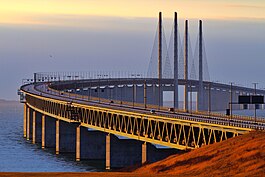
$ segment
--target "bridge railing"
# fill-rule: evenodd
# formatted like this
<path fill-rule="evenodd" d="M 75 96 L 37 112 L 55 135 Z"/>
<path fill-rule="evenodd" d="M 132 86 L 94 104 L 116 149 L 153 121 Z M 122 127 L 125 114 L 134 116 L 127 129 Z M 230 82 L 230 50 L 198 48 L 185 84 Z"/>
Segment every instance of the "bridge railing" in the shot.
<path fill-rule="evenodd" d="M 146 77 L 146 73 L 134 71 L 91 71 L 87 72 L 44 72 L 34 73 L 34 79 L 31 79 L 31 82 L 35 81 L 36 82 L 46 82 L 63 81 L 82 80 L 94 79 L 98 79 L 123 78 L 144 78 Z"/>
<path fill-rule="evenodd" d="M 98 97 L 91 96 L 74 93 L 66 92 L 54 89 L 50 87 L 49 88 L 49 92 L 53 94 L 71 98 L 84 101 L 93 101 L 98 103 L 111 104 L 126 106 L 144 109 L 151 109 L 168 112 L 174 113 L 176 112 L 178 113 L 198 115 L 202 115 L 206 116 L 210 118 L 218 117 L 219 118 L 234 120 L 234 119 L 239 120 L 245 121 L 249 121 L 253 122 L 254 121 L 262 123 L 265 123 L 265 119 L 260 117 L 256 117 L 256 118 L 249 116 L 238 115 L 234 114 L 231 116 L 229 116 L 225 114 L 216 112 L 198 111 L 193 111 L 187 112 L 183 110 L 179 109 L 174 109 L 173 112 L 171 107 L 165 107 L 156 105 L 139 103 L 134 102 L 117 100 L 113 99 L 109 99 Z"/>

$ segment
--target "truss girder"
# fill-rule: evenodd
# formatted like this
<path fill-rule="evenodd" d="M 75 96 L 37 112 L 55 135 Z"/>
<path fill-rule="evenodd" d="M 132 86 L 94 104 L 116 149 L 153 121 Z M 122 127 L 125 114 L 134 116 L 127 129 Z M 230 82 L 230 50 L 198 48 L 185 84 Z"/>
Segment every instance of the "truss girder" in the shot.
<path fill-rule="evenodd" d="M 94 129 L 108 133 L 110 133 L 129 138 L 161 145 L 183 150 L 186 149 L 192 149 L 218 142 L 220 142 L 229 138 L 251 131 L 251 129 L 243 128 L 214 124 L 184 120 L 174 118 L 162 117 L 150 114 L 139 114 L 131 112 L 104 108 L 100 107 L 84 105 L 75 103 L 70 104 L 65 101 L 61 101 L 54 99 L 28 94 L 26 96 L 26 102 L 28 106 L 37 111 L 52 117 L 68 122 L 79 123 L 85 127 Z M 71 112 L 79 115 L 77 117 L 73 118 Z"/>

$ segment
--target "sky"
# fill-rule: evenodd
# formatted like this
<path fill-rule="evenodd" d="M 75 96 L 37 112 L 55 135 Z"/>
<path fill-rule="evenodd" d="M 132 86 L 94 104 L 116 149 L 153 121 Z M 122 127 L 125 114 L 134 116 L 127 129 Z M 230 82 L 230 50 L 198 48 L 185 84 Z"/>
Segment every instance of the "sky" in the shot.
<path fill-rule="evenodd" d="M 158 18 L 158 13 L 163 11 L 163 23 L 168 39 L 173 21 L 173 13 L 177 10 L 179 17 L 179 24 L 180 30 L 183 34 L 183 24 L 185 19 L 190 20 L 190 33 L 193 45 L 195 45 L 199 19 L 203 20 L 204 39 L 206 47 L 208 64 L 211 80 L 223 82 L 232 82 L 251 87 L 253 82 L 257 82 L 259 88 L 265 88 L 264 72 L 265 60 L 265 1 L 257 0 L 214 0 L 133 0 L 22 0 L 0 0 L 0 99 L 17 100 L 16 90 L 20 87 L 22 79 L 32 77 L 34 72 L 71 71 L 128 71 L 146 71 L 150 59 Z"/>

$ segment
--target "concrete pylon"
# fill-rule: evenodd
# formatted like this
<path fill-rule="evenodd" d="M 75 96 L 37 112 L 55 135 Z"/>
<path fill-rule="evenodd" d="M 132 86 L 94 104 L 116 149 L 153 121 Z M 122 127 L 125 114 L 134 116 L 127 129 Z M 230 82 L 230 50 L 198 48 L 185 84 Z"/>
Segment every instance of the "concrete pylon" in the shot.
<path fill-rule="evenodd" d="M 159 17 L 158 34 L 158 87 L 159 85 L 158 90 L 158 95 L 159 93 L 158 100 L 158 104 L 159 108 L 160 108 L 162 101 L 162 92 L 161 87 L 162 71 L 162 12 L 159 12 Z"/>
<path fill-rule="evenodd" d="M 177 109 L 178 109 L 178 27 L 177 12 L 175 12 L 174 23 L 174 108 Z"/>
<path fill-rule="evenodd" d="M 158 79 L 161 79 L 162 77 L 162 12 L 159 12 L 159 18 L 158 33 Z"/>
<path fill-rule="evenodd" d="M 185 82 L 184 89 L 184 111 L 188 111 L 188 82 L 187 84 L 188 76 L 188 20 L 186 20 L 185 23 L 185 31 L 184 48 L 184 78 Z"/>
<path fill-rule="evenodd" d="M 25 139 L 27 136 L 27 106 L 25 102 L 24 105 L 24 112 L 23 127 L 23 135 Z"/>
<path fill-rule="evenodd" d="M 197 102 L 197 111 L 202 110 L 204 110 L 205 109 L 204 104 L 203 83 L 203 65 L 202 56 L 203 58 L 202 53 L 202 20 L 199 20 L 199 82 Z"/>

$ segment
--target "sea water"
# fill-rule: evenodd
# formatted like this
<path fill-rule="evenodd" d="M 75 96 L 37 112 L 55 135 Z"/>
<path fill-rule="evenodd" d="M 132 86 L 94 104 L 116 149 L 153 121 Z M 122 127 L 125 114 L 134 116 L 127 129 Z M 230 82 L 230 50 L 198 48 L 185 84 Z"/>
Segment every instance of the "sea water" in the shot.
<path fill-rule="evenodd" d="M 103 165 L 101 162 L 95 161 L 86 161 L 76 162 L 75 159 L 74 154 L 70 155 L 62 154 L 64 155 L 55 155 L 54 149 L 48 149 L 42 150 L 39 144 L 35 144 L 35 145 L 23 138 L 23 105 L 15 102 L 9 103 L 5 103 L 1 102 L 0 105 L 0 172 L 72 172 L 95 171 L 102 171 Z"/>

